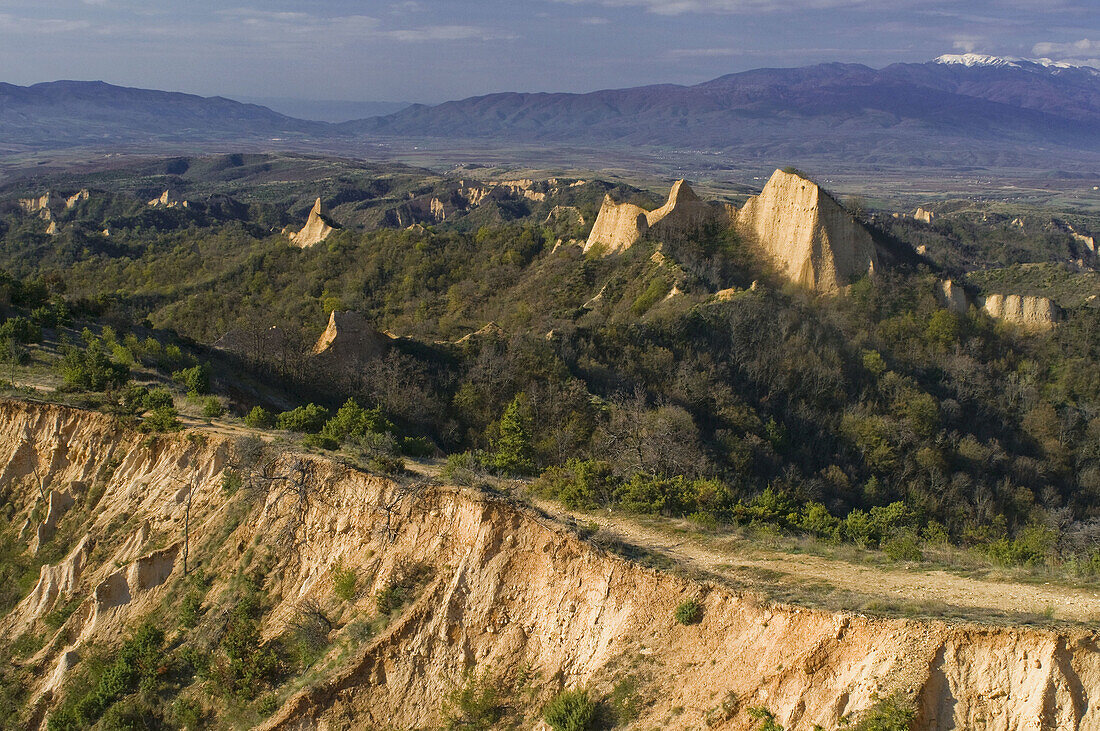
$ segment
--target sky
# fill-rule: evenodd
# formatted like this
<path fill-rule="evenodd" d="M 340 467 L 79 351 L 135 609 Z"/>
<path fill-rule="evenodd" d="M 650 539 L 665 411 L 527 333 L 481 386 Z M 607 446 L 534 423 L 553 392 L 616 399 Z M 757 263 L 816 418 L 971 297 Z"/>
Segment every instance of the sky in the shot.
<path fill-rule="evenodd" d="M 854 62 L 879 67 L 895 62 L 921 62 L 945 53 L 970 52 L 1067 60 L 1100 66 L 1100 0 L 479 0 L 221 0 L 0 0 L 0 81 L 23 85 L 60 79 L 101 80 L 116 84 L 231 97 L 282 97 L 323 100 L 435 102 L 500 91 L 584 91 L 659 83 L 695 84 L 727 73 L 769 66 L 798 66 L 830 61 Z"/>

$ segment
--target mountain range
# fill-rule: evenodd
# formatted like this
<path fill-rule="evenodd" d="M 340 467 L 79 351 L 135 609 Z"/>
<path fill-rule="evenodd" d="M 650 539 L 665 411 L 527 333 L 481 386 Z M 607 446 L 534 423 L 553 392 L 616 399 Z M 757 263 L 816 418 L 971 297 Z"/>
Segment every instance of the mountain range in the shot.
<path fill-rule="evenodd" d="M 391 114 L 338 124 L 306 121 L 226 99 L 118 87 L 98 82 L 52 82 L 24 88 L 0 83 L 0 145 L 9 150 L 165 142 L 260 141 L 276 138 L 329 147 L 374 138 L 442 139 L 701 150 L 749 158 L 780 158 L 795 161 L 825 156 L 862 164 L 1050 166 L 1051 161 L 1100 158 L 1100 70 L 1046 61 L 954 54 L 925 63 L 894 64 L 879 70 L 859 64 L 831 63 L 804 67 L 760 69 L 727 75 L 692 86 L 664 84 L 581 93 L 498 93 L 429 106 L 416 104 Z"/>

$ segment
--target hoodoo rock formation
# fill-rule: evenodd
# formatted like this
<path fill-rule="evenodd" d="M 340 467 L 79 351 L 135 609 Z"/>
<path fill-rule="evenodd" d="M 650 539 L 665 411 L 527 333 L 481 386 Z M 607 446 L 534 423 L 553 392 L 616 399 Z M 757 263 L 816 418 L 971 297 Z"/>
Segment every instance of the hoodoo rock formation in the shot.
<path fill-rule="evenodd" d="M 150 207 L 163 208 L 175 208 L 180 207 L 185 208 L 189 207 L 188 201 L 180 199 L 168 190 L 166 190 L 158 197 L 147 202 Z"/>
<path fill-rule="evenodd" d="M 67 198 L 65 204 L 66 209 L 72 209 L 81 202 L 89 200 L 90 196 L 90 191 L 87 189 L 81 189 L 79 192 Z"/>
<path fill-rule="evenodd" d="M 22 210 L 28 213 L 36 213 L 43 210 L 48 211 L 58 203 L 59 199 L 50 190 L 43 195 L 36 198 L 19 199 L 19 205 Z"/>
<path fill-rule="evenodd" d="M 1048 329 L 1061 319 L 1061 311 L 1053 301 L 1044 297 L 1009 294 L 990 294 L 979 299 L 982 310 L 993 318 L 1016 324 L 1027 329 Z"/>
<path fill-rule="evenodd" d="M 339 226 L 325 214 L 321 198 L 319 196 L 310 212 L 305 226 L 299 232 L 289 234 L 291 243 L 301 248 L 311 247 L 327 239 Z"/>
<path fill-rule="evenodd" d="M 871 235 L 843 208 L 817 185 L 798 174 L 776 170 L 760 195 L 749 199 L 738 215 L 739 228 L 756 242 L 763 253 L 784 277 L 795 283 L 820 292 L 832 292 L 879 268 L 876 247 Z"/>
<path fill-rule="evenodd" d="M 328 325 L 315 344 L 311 352 L 312 356 L 337 368 L 345 368 L 358 366 L 383 354 L 390 346 L 392 339 L 375 328 L 359 313 L 352 311 L 335 311 L 331 313 Z"/>
<path fill-rule="evenodd" d="M 1050 298 L 1015 294 L 994 294 L 971 296 L 960 286 L 951 280 L 944 280 L 937 285 L 936 296 L 945 307 L 961 314 L 968 312 L 971 305 L 975 306 L 994 319 L 1005 321 L 1029 330 L 1043 330 L 1052 328 L 1062 317 L 1062 311 Z"/>
<path fill-rule="evenodd" d="M 711 224 L 729 224 L 730 211 L 723 207 L 703 202 L 682 179 L 673 184 L 666 204 L 652 211 L 647 211 L 639 206 L 627 203 L 616 203 L 609 195 L 605 197 L 600 211 L 584 248 L 586 252 L 597 246 L 603 246 L 605 255 L 620 253 L 648 234 L 659 239 L 674 239 L 688 236 Z"/>

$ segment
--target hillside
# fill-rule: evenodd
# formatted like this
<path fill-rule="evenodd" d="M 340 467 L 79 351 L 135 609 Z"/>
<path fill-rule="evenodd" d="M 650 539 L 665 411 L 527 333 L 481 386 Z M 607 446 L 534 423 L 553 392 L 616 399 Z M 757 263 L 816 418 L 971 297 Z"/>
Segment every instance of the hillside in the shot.
<path fill-rule="evenodd" d="M 0 405 L 3 493 L 15 519 L 33 522 L 42 490 L 48 491 L 56 533 L 41 544 L 39 581 L 22 602 L 5 605 L 0 625 L 14 662 L 4 664 L 4 721 L 26 728 L 60 729 L 154 723 L 175 728 L 250 726 L 272 729 L 308 728 L 350 722 L 421 727 L 535 725 L 547 703 L 578 687 L 601 728 L 695 727 L 750 730 L 766 717 L 793 729 L 871 721 L 928 728 L 969 727 L 980 720 L 1015 727 L 1035 721 L 1049 727 L 1097 729 L 1100 721 L 1084 693 L 1100 680 L 1095 633 L 1077 628 L 1027 629 L 925 619 L 887 619 L 780 604 L 719 578 L 708 580 L 684 565 L 655 570 L 624 556 L 646 549 L 593 536 L 587 540 L 565 522 L 514 499 L 417 480 L 387 480 L 279 446 L 204 429 L 150 440 L 96 413 L 9 401 Z"/>
<path fill-rule="evenodd" d="M 744 181 L 740 197 L 709 201 L 686 181 L 650 181 L 645 189 L 589 178 L 472 176 L 309 156 L 235 154 L 122 161 L 11 180 L 0 193 L 0 392 L 13 399 L 0 406 L 0 621 L 3 709 L 16 727 L 115 728 L 141 717 L 172 727 L 308 728 L 396 717 L 404 726 L 533 727 L 549 702 L 579 704 L 600 719 L 593 728 L 754 728 L 770 717 L 792 729 L 891 719 L 887 728 L 973 726 L 981 719 L 1098 727 L 1079 687 L 1096 682 L 1095 588 L 1100 580 L 1100 369 L 1095 216 L 964 199 L 893 209 L 835 197 L 807 171 L 776 170 L 761 191 Z M 311 213 L 321 238 L 297 247 Z M 1011 314 L 1047 313 L 1041 324 Z"/>

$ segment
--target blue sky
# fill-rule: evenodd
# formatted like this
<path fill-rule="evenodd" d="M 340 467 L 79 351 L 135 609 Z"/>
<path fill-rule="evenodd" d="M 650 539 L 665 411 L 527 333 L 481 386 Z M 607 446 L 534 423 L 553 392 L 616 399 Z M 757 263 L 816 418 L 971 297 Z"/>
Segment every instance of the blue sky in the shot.
<path fill-rule="evenodd" d="M 878 67 L 897 61 L 924 61 L 941 54 L 964 51 L 1075 60 L 1100 66 L 1100 0 L 606 0 L 322 0 L 308 1 L 193 0 L 0 0 L 0 80 L 21 85 L 58 79 L 99 79 L 119 84 L 230 96 L 273 96 L 315 99 L 438 101 L 497 91 L 578 91 L 656 83 L 694 83 L 732 72 L 766 66 L 797 66 L 826 61 L 858 62 Z"/>

